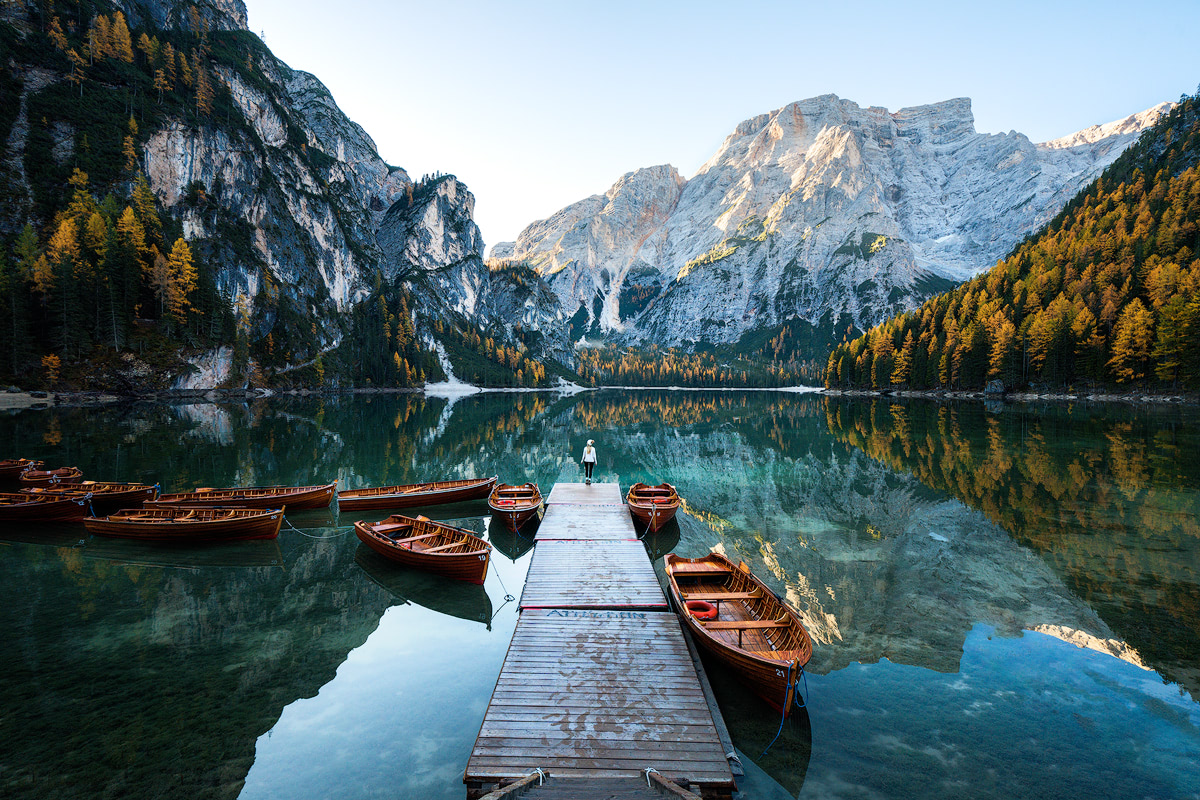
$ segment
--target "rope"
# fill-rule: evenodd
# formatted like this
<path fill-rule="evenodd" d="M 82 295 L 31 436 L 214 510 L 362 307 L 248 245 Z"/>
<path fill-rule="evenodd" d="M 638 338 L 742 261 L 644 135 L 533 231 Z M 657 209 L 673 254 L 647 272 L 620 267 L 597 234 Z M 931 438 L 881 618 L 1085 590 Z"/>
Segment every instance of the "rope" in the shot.
<path fill-rule="evenodd" d="M 497 578 L 500 582 L 505 594 L 503 599 L 505 603 L 510 602 L 516 599 L 506 588 L 498 570 L 493 570 L 494 574 L 496 574 Z"/>
<path fill-rule="evenodd" d="M 787 715 L 786 690 L 785 688 L 785 697 L 782 706 L 781 722 L 775 736 L 760 756 L 759 759 L 763 758 L 774 744 L 781 733 Z M 786 679 L 788 688 L 792 686 L 791 674 L 792 666 L 789 662 Z"/>
<path fill-rule="evenodd" d="M 541 786 L 546 778 L 544 771 L 540 768 L 536 768 L 527 775 L 538 774 L 538 785 Z"/>
<path fill-rule="evenodd" d="M 307 533 L 297 528 L 285 517 L 284 521 L 289 529 L 303 536 L 314 539 L 321 540 L 338 538 L 344 536 L 348 532 L 353 529 L 353 525 L 347 526 L 342 526 L 334 529 L 342 532 L 326 536 L 319 536 Z M 344 527 L 346 530 L 340 530 Z"/>
<path fill-rule="evenodd" d="M 808 705 L 799 692 L 799 686 L 800 680 L 798 679 L 794 687 L 793 696 L 793 701 L 797 709 L 804 709 Z M 802 665 L 800 668 L 800 677 L 803 678 L 804 686 L 804 695 L 806 696 L 808 692 L 806 673 Z"/>
<path fill-rule="evenodd" d="M 644 771 L 645 776 L 648 788 L 653 788 L 650 780 L 650 774 L 652 773 L 662 775 L 656 769 L 647 767 Z"/>

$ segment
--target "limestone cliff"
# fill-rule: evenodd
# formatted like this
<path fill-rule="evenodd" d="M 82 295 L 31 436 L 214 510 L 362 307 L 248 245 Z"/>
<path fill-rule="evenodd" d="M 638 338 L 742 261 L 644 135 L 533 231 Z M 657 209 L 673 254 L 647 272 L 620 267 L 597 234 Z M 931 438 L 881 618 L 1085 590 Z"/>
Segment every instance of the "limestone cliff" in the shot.
<path fill-rule="evenodd" d="M 497 249 L 535 267 L 551 284 L 569 314 L 584 327 L 624 338 L 670 344 L 737 341 L 744 333 L 798 319 L 815 325 L 844 315 L 861 327 L 913 306 L 930 294 L 992 265 L 1025 236 L 1043 224 L 1161 114 L 1166 104 L 1126 119 L 1039 145 L 1020 133 L 984 134 L 975 130 L 970 101 L 964 98 L 892 112 L 827 95 L 795 103 L 740 123 L 698 173 L 684 182 L 669 165 L 625 174 L 605 195 L 588 198 L 524 229 L 515 244 Z"/>

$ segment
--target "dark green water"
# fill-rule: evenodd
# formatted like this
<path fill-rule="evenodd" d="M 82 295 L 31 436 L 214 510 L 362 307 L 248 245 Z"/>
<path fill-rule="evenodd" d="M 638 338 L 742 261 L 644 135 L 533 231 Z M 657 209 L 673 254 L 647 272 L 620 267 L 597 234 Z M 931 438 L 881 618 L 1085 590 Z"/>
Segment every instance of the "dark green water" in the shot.
<path fill-rule="evenodd" d="M 653 554 L 699 555 L 715 545 L 745 560 L 806 616 L 816 646 L 807 677 L 808 714 L 788 723 L 765 756 L 780 720 L 717 665 L 709 671 L 748 774 L 746 797 L 935 798 L 1200 797 L 1200 414 L 1193 410 L 1054 405 L 1042 407 L 863 402 L 781 393 L 601 392 L 565 398 L 536 394 L 495 394 L 462 398 L 276 399 L 248 405 L 136 406 L 118 409 L 29 411 L 0 416 L 1 457 L 22 456 L 81 467 L 89 478 L 158 482 L 169 491 L 203 485 L 305 484 L 340 479 L 342 487 L 497 474 L 507 482 L 578 480 L 578 455 L 587 437 L 598 441 L 600 480 L 674 482 L 687 502 L 678 523 L 645 543 Z M 0 528 L 0 796 L 7 798 L 462 798 L 462 773 L 516 622 L 516 605 L 532 542 L 489 527 L 483 502 L 427 511 L 489 535 L 498 549 L 483 590 L 392 568 L 363 550 L 332 511 L 296 513 L 278 541 L 182 551 L 87 537 L 81 526 Z"/>

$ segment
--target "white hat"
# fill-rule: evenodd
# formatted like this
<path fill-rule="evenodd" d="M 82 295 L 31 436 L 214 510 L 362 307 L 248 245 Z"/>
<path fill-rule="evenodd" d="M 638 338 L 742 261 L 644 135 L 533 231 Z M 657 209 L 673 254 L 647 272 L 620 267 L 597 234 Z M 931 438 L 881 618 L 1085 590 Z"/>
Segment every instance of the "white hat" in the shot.
<path fill-rule="evenodd" d="M 591 445 L 594 444 L 594 440 L 589 439 L 587 442 L 587 445 Z"/>

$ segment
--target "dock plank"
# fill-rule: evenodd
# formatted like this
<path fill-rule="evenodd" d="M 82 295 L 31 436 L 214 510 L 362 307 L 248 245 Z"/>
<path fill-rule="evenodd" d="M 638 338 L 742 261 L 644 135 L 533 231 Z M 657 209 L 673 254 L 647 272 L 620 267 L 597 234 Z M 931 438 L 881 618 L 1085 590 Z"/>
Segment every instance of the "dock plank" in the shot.
<path fill-rule="evenodd" d="M 616 484 L 557 484 L 550 492 L 519 605 L 517 626 L 464 774 L 471 798 L 481 786 L 523 776 L 537 766 L 560 778 L 596 778 L 641 777 L 650 766 L 669 779 L 683 779 L 716 796 L 728 797 L 736 784 L 720 736 L 719 712 L 703 689 L 698 663 L 692 656 L 677 618 L 668 609 L 667 601 Z"/>
<path fill-rule="evenodd" d="M 598 541 L 548 540 L 537 543 L 530 564 L 519 607 L 557 607 L 667 609 L 667 601 L 641 541 Z"/>
<path fill-rule="evenodd" d="M 539 542 L 549 539 L 634 540 L 638 537 L 626 505 L 612 505 L 588 504 L 580 505 L 559 503 L 548 505 L 534 539 Z"/>
<path fill-rule="evenodd" d="M 513 639 L 464 775 L 468 781 L 520 776 L 537 766 L 559 775 L 565 771 L 590 771 L 605 775 L 636 774 L 651 766 L 665 775 L 728 786 L 733 780 L 707 703 L 702 692 L 676 616 L 667 612 L 580 611 L 555 609 L 523 609 Z M 552 652 L 542 644 L 548 636 L 561 648 L 565 658 L 555 664 L 521 661 L 524 652 Z"/>
<path fill-rule="evenodd" d="M 555 483 L 547 499 L 547 504 L 558 504 L 565 503 L 579 505 L 624 505 L 625 500 L 618 484 L 596 482 L 589 485 L 584 483 Z"/>

